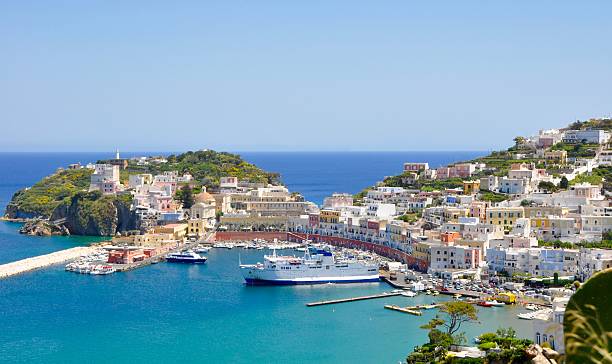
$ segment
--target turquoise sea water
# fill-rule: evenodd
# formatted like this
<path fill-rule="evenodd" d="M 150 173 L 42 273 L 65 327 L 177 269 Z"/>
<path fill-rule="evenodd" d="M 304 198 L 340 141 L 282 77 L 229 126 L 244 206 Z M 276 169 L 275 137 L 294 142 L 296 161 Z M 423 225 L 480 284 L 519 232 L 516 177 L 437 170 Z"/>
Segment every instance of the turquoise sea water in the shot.
<path fill-rule="evenodd" d="M 52 252 L 77 246 L 85 245 L 92 242 L 99 241 L 108 240 L 107 238 L 95 237 L 73 236 L 63 236 L 41 237 L 28 236 L 19 234 L 18 231 L 22 224 L 13 222 L 0 221 L 0 264 L 43 254 L 47 254 Z"/>
<path fill-rule="evenodd" d="M 426 311 L 422 318 L 383 309 L 384 304 L 417 304 L 433 302 L 434 297 L 423 295 L 415 298 L 397 297 L 310 308 L 304 305 L 309 302 L 370 294 L 391 290 L 385 283 L 288 287 L 249 287 L 244 285 L 237 266 L 239 251 L 243 262 L 261 260 L 261 251 L 212 250 L 206 265 L 187 265 L 163 263 L 127 273 L 108 276 L 90 276 L 67 273 L 58 267 L 30 273 L 0 282 L 0 305 L 3 309 L 0 334 L 0 356 L 9 362 L 90 363 L 194 362 L 231 363 L 397 363 L 416 345 L 426 340 L 426 332 L 418 327 L 434 315 L 434 311 Z M 512 308 L 486 308 L 481 315 L 482 324 L 467 326 L 468 337 L 508 322 L 517 311 Z M 513 320 L 519 332 L 526 334 L 529 322 Z"/>
<path fill-rule="evenodd" d="M 254 262 L 262 258 L 262 251 L 212 249 L 207 264 L 196 266 L 162 263 L 130 272 L 104 276 L 92 276 L 66 273 L 60 265 L 0 281 L 0 362 L 89 363 L 165 363 L 169 362 L 214 363 L 398 363 L 413 347 L 426 341 L 426 331 L 418 328 L 435 314 L 427 310 L 422 318 L 383 309 L 384 304 L 413 304 L 428 303 L 437 298 L 423 295 L 416 298 L 397 297 L 311 308 L 304 306 L 308 302 L 365 295 L 392 290 L 384 283 L 287 287 L 248 287 L 244 285 L 237 266 L 239 252 L 243 262 Z M 316 156 L 332 162 L 322 165 L 317 162 L 305 162 L 304 154 L 248 155 L 249 161 L 259 157 L 261 166 L 279 171 L 288 170 L 285 181 L 293 191 L 296 185 L 308 185 L 308 176 L 314 176 L 305 196 L 314 200 L 335 191 L 354 191 L 362 188 L 335 171 L 337 164 L 351 165 L 359 179 L 375 182 L 382 175 L 395 173 L 397 161 L 413 159 L 415 156 L 397 155 L 388 157 L 355 155 L 354 160 L 347 162 L 348 155 Z M 87 243 L 91 237 L 28 237 L 17 234 L 19 224 L 0 222 L 0 263 Z M 3 174 L 0 178 L 0 200 L 6 202 L 16 187 L 31 184 L 48 172 L 50 163 L 89 160 L 75 155 L 55 155 L 45 163 L 45 157 L 38 155 L 12 155 L 8 159 L 0 153 L 0 168 L 4 161 L 21 166 L 24 173 Z M 480 323 L 466 327 L 468 337 L 502 326 L 513 325 L 521 335 L 529 335 L 530 321 L 516 320 L 516 308 L 487 308 L 481 310 Z M 449 152 L 444 158 L 449 162 L 457 156 Z M 318 183 L 325 175 L 329 176 L 321 189 Z M 89 156 L 93 160 L 102 156 Z"/>

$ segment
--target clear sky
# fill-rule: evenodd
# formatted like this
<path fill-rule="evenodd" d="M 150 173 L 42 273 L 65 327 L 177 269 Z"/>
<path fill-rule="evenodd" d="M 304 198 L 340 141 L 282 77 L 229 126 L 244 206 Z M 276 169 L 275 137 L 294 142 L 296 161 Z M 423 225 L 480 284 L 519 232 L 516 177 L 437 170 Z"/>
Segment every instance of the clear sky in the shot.
<path fill-rule="evenodd" d="M 608 1 L 435 1 L 178 1 L 0 1 L 0 151 L 159 151 L 209 148 L 235 151 L 258 150 L 485 150 L 509 146 L 514 135 L 534 133 L 539 129 L 565 125 L 573 120 L 612 114 L 612 2 Z"/>

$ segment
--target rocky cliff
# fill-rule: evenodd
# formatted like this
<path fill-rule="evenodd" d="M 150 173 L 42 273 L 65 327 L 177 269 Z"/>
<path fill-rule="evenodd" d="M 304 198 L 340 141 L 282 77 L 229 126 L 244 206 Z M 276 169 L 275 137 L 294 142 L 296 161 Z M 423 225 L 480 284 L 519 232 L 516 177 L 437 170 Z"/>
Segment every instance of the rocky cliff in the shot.
<path fill-rule="evenodd" d="M 46 220 L 38 219 L 27 221 L 18 232 L 24 234 L 38 236 L 65 235 L 70 235 L 69 230 L 65 226 L 58 224 L 53 223 Z"/>
<path fill-rule="evenodd" d="M 107 196 L 103 196 L 98 192 L 81 192 L 76 194 L 69 200 L 59 205 L 53 212 L 50 218 L 51 221 L 62 221 L 62 225 L 66 227 L 71 234 L 78 235 L 103 236 L 111 236 L 119 232 L 137 229 L 137 219 L 135 213 L 130 210 L 131 195 Z"/>

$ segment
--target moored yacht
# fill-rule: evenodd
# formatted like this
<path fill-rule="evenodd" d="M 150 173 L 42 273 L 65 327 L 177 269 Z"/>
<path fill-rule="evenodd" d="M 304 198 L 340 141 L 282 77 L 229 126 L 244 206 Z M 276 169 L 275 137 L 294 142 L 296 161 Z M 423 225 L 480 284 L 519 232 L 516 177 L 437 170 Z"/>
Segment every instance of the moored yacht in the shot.
<path fill-rule="evenodd" d="M 192 251 L 187 251 L 185 252 L 171 253 L 166 256 L 166 261 L 170 262 L 187 263 L 192 263 L 196 264 L 201 263 L 205 263 L 207 259 L 206 257 Z"/>

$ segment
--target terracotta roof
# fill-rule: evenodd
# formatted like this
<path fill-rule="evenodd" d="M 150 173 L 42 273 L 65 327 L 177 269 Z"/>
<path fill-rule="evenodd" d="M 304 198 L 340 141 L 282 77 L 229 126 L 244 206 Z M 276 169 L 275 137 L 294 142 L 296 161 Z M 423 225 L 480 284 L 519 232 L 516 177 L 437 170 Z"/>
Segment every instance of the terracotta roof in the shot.
<path fill-rule="evenodd" d="M 201 192 L 195 196 L 195 202 L 198 203 L 206 203 L 211 201 L 215 201 L 214 197 L 210 194 L 207 192 Z"/>

